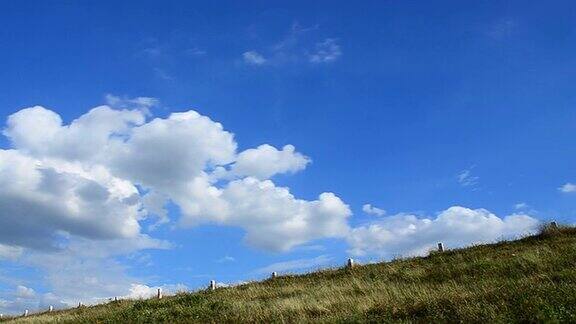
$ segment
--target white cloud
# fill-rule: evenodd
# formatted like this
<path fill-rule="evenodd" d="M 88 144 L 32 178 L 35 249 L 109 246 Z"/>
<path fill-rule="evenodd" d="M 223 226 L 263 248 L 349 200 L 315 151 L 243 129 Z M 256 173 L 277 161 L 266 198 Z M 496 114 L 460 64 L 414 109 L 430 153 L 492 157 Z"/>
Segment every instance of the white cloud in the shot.
<path fill-rule="evenodd" d="M 110 94 L 106 94 L 105 99 L 107 105 L 116 109 L 141 109 L 147 112 L 151 108 L 159 105 L 160 101 L 156 98 L 150 97 L 137 97 L 133 98 L 125 97 L 120 97 Z"/>
<path fill-rule="evenodd" d="M 42 294 L 36 293 L 34 297 L 30 288 L 15 287 L 15 294 L 2 296 L 0 291 L 0 298 L 9 298 L 8 304 L 4 306 L 0 305 L 0 312 L 16 314 L 28 308 L 30 311 L 43 310 L 52 305 L 57 308 L 73 307 L 80 302 L 88 305 L 100 303 L 116 296 L 120 297 L 132 294 L 132 288 L 136 285 L 144 285 L 141 280 L 125 274 L 127 267 L 118 261 L 115 257 L 132 254 L 143 249 L 169 248 L 171 244 L 153 239 L 145 235 L 141 235 L 137 238 L 99 241 L 78 238 L 69 241 L 66 247 L 56 251 L 45 252 L 43 251 L 29 250 L 18 259 L 20 265 L 42 270 L 43 274 L 42 286 L 49 287 L 50 293 Z"/>
<path fill-rule="evenodd" d="M 465 187 L 472 187 L 476 185 L 478 183 L 479 177 L 472 175 L 471 170 L 463 170 L 458 174 L 457 179 L 460 184 Z"/>
<path fill-rule="evenodd" d="M 558 190 L 564 193 L 569 193 L 576 192 L 576 184 L 568 183 L 565 184 L 558 188 Z"/>
<path fill-rule="evenodd" d="M 58 305 L 91 304 L 116 296 L 141 296 L 154 288 L 126 274 L 126 267 L 116 258 L 147 249 L 171 248 L 169 243 L 149 237 L 139 223 L 153 213 L 162 224 L 171 221 L 164 207 L 169 200 L 183 211 L 178 220 L 182 226 L 210 223 L 241 227 L 246 231 L 245 241 L 252 246 L 273 251 L 284 251 L 316 239 L 346 236 L 349 230 L 347 219 L 351 213 L 347 205 L 333 193 L 321 193 L 316 200 L 304 200 L 294 197 L 288 188 L 279 187 L 267 178 L 280 173 L 292 173 L 304 169 L 310 160 L 289 144 L 280 149 L 265 145 L 238 153 L 233 134 L 225 130 L 222 125 L 194 111 L 174 113 L 165 118 L 151 119 L 146 109 L 158 103 L 146 97 L 130 99 L 107 96 L 108 106 L 98 106 L 66 125 L 55 112 L 39 106 L 24 109 L 10 116 L 3 132 L 9 139 L 13 149 L 0 149 L 0 258 L 15 260 L 20 264 L 43 270 L 51 295 L 39 295 L 24 304 L 15 300 L 1 310 L 39 307 L 46 300 Z"/>
<path fill-rule="evenodd" d="M 34 298 L 36 295 L 36 291 L 35 293 L 34 289 L 30 288 L 20 285 L 19 284 L 16 288 L 15 294 L 14 295 L 18 298 L 27 298 L 25 299 Z"/>
<path fill-rule="evenodd" d="M 168 212 L 165 207 L 170 197 L 153 191 L 150 191 L 142 197 L 142 205 L 145 213 L 149 216 L 154 216 L 157 218 L 157 222 L 149 227 L 150 229 L 154 229 L 158 226 L 169 222 Z"/>
<path fill-rule="evenodd" d="M 4 245 L 0 244 L 0 260 L 4 259 L 9 260 L 16 260 L 22 254 L 23 250 L 21 247 L 17 247 Z"/>
<path fill-rule="evenodd" d="M 332 63 L 338 60 L 342 55 L 342 49 L 336 38 L 319 38 L 316 34 L 319 29 L 318 25 L 310 27 L 304 27 L 295 22 L 291 27 L 287 33 L 275 43 L 257 50 L 253 50 L 245 52 L 241 55 L 244 63 L 255 66 L 283 66 L 287 64 L 300 64 L 304 63 L 313 64 L 321 64 Z"/>
<path fill-rule="evenodd" d="M 128 294 L 120 297 L 120 298 L 125 299 L 144 299 L 151 298 L 158 295 L 157 294 L 158 289 L 160 289 L 163 295 L 172 295 L 180 292 L 184 292 L 188 290 L 187 286 L 182 284 L 172 285 L 154 286 L 150 286 L 142 284 L 131 284 Z"/>
<path fill-rule="evenodd" d="M 293 247 L 315 239 L 331 237 L 342 237 L 346 235 L 348 230 L 347 219 L 351 214 L 350 208 L 332 193 L 320 193 L 318 200 L 308 201 L 295 198 L 287 188 L 278 187 L 270 180 L 261 181 L 255 178 L 248 177 L 229 182 L 224 188 L 220 189 L 210 185 L 206 182 L 200 182 L 180 197 L 174 196 L 173 200 L 182 208 L 182 222 L 184 226 L 193 226 L 200 223 L 213 222 L 224 225 L 238 226 L 246 230 L 245 240 L 248 244 L 262 249 L 276 251 L 286 251 Z M 182 200 L 186 197 L 195 197 L 194 200 Z"/>
<path fill-rule="evenodd" d="M 171 244 L 151 238 L 140 225 L 143 219 L 155 214 L 159 223 L 176 222 L 183 227 L 210 224 L 239 227 L 245 231 L 245 242 L 251 246 L 270 251 L 286 251 L 314 240 L 328 238 L 347 238 L 354 254 L 379 254 L 387 256 L 399 253 L 419 254 L 441 239 L 449 247 L 510 235 L 531 229 L 537 222 L 529 216 L 513 215 L 501 219 L 485 211 L 453 207 L 443 212 L 435 219 L 421 219 L 408 215 L 397 215 L 351 230 L 348 224 L 351 210 L 335 193 L 321 192 L 315 200 L 299 199 L 287 188 L 275 184 L 270 178 L 277 174 L 299 172 L 311 161 L 289 144 L 280 149 L 266 144 L 239 152 L 233 135 L 220 124 L 192 110 L 152 119 L 142 107 L 153 103 L 141 99 L 126 103 L 124 99 L 109 98 L 109 104 L 120 107 L 99 106 L 65 125 L 57 113 L 39 106 L 22 110 L 10 116 L 4 133 L 10 140 L 14 149 L 0 150 L 0 258 L 16 259 L 22 264 L 43 270 L 53 295 L 32 297 L 37 306 L 47 299 L 63 304 L 92 303 L 115 296 L 144 296 L 156 288 L 126 274 L 126 267 L 116 258 L 143 250 L 171 248 Z M 323 256 L 273 265 L 265 271 L 285 271 L 325 264 L 330 258 Z M 173 220 L 163 207 L 169 202 L 178 205 L 181 215 Z M 364 209 L 367 213 L 384 214 L 382 210 L 367 204 Z M 11 304 L 7 308 L 30 307 L 29 304 Z M 140 107 L 123 108 L 133 104 Z"/>
<path fill-rule="evenodd" d="M 147 187 L 169 191 L 175 186 L 184 185 L 202 175 L 204 171 L 217 165 L 223 165 L 233 162 L 235 157 L 236 144 L 232 134 L 224 130 L 221 124 L 213 121 L 209 118 L 194 111 L 188 111 L 179 113 L 173 113 L 167 118 L 156 118 L 143 125 L 133 127 L 127 139 L 122 142 L 113 142 L 108 151 L 104 151 L 109 158 L 105 163 L 119 176 Z"/>
<path fill-rule="evenodd" d="M 376 255 L 388 258 L 398 256 L 424 255 L 439 242 L 443 242 L 447 248 L 454 248 L 482 242 L 491 242 L 503 238 L 511 238 L 536 232 L 539 221 L 527 215 L 516 214 L 500 218 L 484 209 L 471 209 L 455 206 L 442 211 L 436 218 L 419 218 L 413 215 L 402 214 L 380 219 L 376 222 L 355 228 L 350 233 L 348 240 L 351 247 L 350 252 L 355 255 Z"/>
<path fill-rule="evenodd" d="M 138 108 L 117 110 L 104 105 L 96 108 L 65 126 L 59 114 L 38 106 L 22 110 L 10 116 L 4 134 L 8 136 L 16 149 L 0 151 L 0 197 L 9 207 L 0 211 L 0 223 L 5 222 L 5 235 L 0 238 L 0 244 L 38 248 L 47 246 L 62 232 L 91 239 L 136 238 L 141 231 L 139 221 L 149 213 L 156 215 L 162 224 L 168 221 L 164 206 L 169 199 L 182 209 L 181 224 L 189 226 L 205 223 L 215 223 L 242 227 L 247 231 L 246 242 L 263 249 L 286 250 L 314 239 L 344 236 L 348 229 L 346 218 L 351 214 L 348 207 L 334 194 L 323 192 L 315 202 L 295 198 L 287 188 L 278 187 L 267 179 L 279 173 L 293 173 L 305 168 L 311 159 L 295 151 L 294 145 L 286 145 L 280 150 L 266 144 L 238 153 L 233 134 L 224 130 L 222 125 L 194 111 L 173 113 L 166 118 L 157 118 L 147 121 L 145 112 Z M 124 99 L 108 96 L 109 103 L 121 106 L 129 104 L 154 104 L 148 98 Z M 144 195 L 137 188 L 143 188 Z M 42 222 L 35 221 L 42 216 Z"/>
<path fill-rule="evenodd" d="M 524 202 L 519 202 L 521 203 L 516 203 L 514 206 L 515 209 L 525 209 L 529 207 L 529 205 L 528 204 Z"/>
<path fill-rule="evenodd" d="M 333 261 L 333 257 L 325 255 L 320 255 L 320 256 L 313 258 L 300 259 L 294 260 L 275 263 L 262 268 L 256 270 L 256 273 L 263 274 L 268 274 L 273 272 L 277 272 L 279 273 L 297 270 L 314 270 L 323 266 L 325 266 Z"/>
<path fill-rule="evenodd" d="M 138 222 L 140 215 L 136 188 L 118 179 L 102 173 L 79 172 L 66 164 L 47 160 L 39 160 L 22 154 L 14 150 L 0 150 L 0 204 L 4 206 L 0 210 L 0 244 L 41 249 L 56 248 L 53 244 L 54 238 L 61 235 L 60 231 L 79 236 L 95 239 L 128 238 L 138 235 L 140 228 Z"/>
<path fill-rule="evenodd" d="M 251 245 L 266 249 L 277 251 L 286 251 L 293 247 L 307 242 L 311 240 L 330 237 L 344 237 L 348 231 L 347 219 L 351 214 L 350 208 L 332 193 L 323 193 L 319 195 L 318 200 L 308 201 L 295 198 L 287 188 L 278 187 L 270 180 L 261 181 L 254 178 L 244 178 L 246 179 L 232 181 L 222 192 L 222 198 L 227 204 L 229 212 L 225 217 L 223 223 L 243 227 L 247 232 L 246 241 Z"/>
<path fill-rule="evenodd" d="M 316 44 L 314 52 L 309 55 L 309 61 L 313 63 L 331 63 L 337 60 L 342 54 L 340 46 L 337 42 L 337 40 L 330 38 L 328 38 L 323 41 Z"/>
<path fill-rule="evenodd" d="M 21 314 L 26 308 L 32 312 L 46 310 L 50 304 L 57 309 L 75 307 L 80 301 L 87 306 L 109 301 L 115 297 L 122 299 L 135 299 L 148 298 L 156 295 L 157 289 L 161 288 L 165 295 L 174 294 L 181 291 L 186 291 L 187 287 L 183 284 L 151 286 L 146 285 L 137 279 L 126 275 L 125 266 L 110 258 L 95 257 L 89 254 L 84 255 L 79 251 L 70 250 L 65 253 L 49 254 L 42 254 L 36 253 L 26 257 L 24 264 L 28 266 L 36 266 L 47 272 L 43 285 L 48 284 L 53 291 L 49 293 L 39 294 L 32 289 L 21 285 L 15 287 L 14 293 L 4 295 L 4 300 L 0 299 L 0 313 L 9 314 Z M 101 248 L 93 245 L 93 247 L 103 252 Z"/>
<path fill-rule="evenodd" d="M 242 54 L 244 62 L 251 65 L 262 65 L 267 63 L 267 59 L 262 56 L 262 55 L 255 51 L 247 51 Z"/>
<path fill-rule="evenodd" d="M 9 314 L 20 315 L 27 309 L 31 312 L 42 310 L 46 310 L 50 304 L 56 309 L 64 308 L 68 305 L 62 303 L 57 296 L 51 293 L 39 294 L 32 289 L 24 286 L 17 286 L 15 290 L 8 299 L 0 299 L 0 314 Z"/>
<path fill-rule="evenodd" d="M 236 260 L 235 258 L 227 255 L 215 261 L 218 263 L 224 263 L 235 262 Z"/>
<path fill-rule="evenodd" d="M 251 176 L 260 179 L 268 179 L 276 174 L 285 173 L 294 173 L 302 170 L 306 168 L 307 164 L 311 162 L 309 158 L 295 151 L 294 145 L 285 145 L 280 151 L 267 143 L 256 148 L 243 151 L 238 156 L 232 170 L 236 175 L 245 176 Z"/>
<path fill-rule="evenodd" d="M 57 113 L 40 106 L 23 109 L 9 116 L 6 128 L 3 133 L 10 139 L 14 147 L 21 152 L 37 157 L 45 158 L 49 157 L 72 161 L 92 159 L 105 152 L 108 146 L 121 141 L 123 136 L 135 125 L 139 125 L 145 122 L 145 114 L 139 110 L 115 110 L 107 106 L 101 106 L 94 108 L 74 121 L 69 125 L 63 125 L 61 117 Z"/>
<path fill-rule="evenodd" d="M 362 209 L 366 214 L 378 216 L 384 216 L 386 213 L 386 211 L 382 209 L 375 207 L 370 204 L 364 204 L 362 208 Z"/>

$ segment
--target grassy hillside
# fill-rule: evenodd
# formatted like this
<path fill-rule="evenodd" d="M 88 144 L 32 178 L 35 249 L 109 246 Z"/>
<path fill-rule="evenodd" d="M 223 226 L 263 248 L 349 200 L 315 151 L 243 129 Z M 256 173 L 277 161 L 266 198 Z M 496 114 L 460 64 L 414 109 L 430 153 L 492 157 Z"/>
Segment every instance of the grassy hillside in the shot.
<path fill-rule="evenodd" d="M 339 322 L 391 321 L 444 322 L 462 321 L 483 322 L 557 321 L 576 322 L 576 228 L 553 229 L 547 228 L 541 234 L 516 241 L 485 245 L 433 254 L 429 256 L 362 266 L 351 269 L 333 269 L 297 276 L 282 276 L 275 279 L 229 288 L 179 295 L 158 300 L 122 301 L 97 306 L 19 318 L 23 322 L 175 322 L 297 322 L 306 321 Z"/>

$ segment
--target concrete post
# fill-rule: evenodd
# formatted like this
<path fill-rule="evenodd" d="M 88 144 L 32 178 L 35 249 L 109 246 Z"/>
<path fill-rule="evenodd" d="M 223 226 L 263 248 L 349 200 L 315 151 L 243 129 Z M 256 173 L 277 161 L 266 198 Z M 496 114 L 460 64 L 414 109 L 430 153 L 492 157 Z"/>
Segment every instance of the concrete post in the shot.
<path fill-rule="evenodd" d="M 442 242 L 439 242 L 438 245 L 438 251 L 440 252 L 444 252 L 444 247 Z"/>
<path fill-rule="evenodd" d="M 349 258 L 347 262 L 347 267 L 349 268 L 353 268 L 355 264 L 354 265 L 354 260 L 351 258 Z"/>
<path fill-rule="evenodd" d="M 277 277 L 277 272 L 272 272 L 271 277 L 273 279 Z"/>
<path fill-rule="evenodd" d="M 27 308 L 24 313 L 25 318 L 27 315 L 28 317 L 29 311 Z"/>
<path fill-rule="evenodd" d="M 157 291 L 157 297 L 158 299 L 162 299 L 163 297 L 162 293 L 161 288 L 158 288 Z"/>
<path fill-rule="evenodd" d="M 48 312 L 52 312 L 53 311 L 53 307 L 54 306 L 50 305 L 48 311 Z"/>
<path fill-rule="evenodd" d="M 557 229 L 558 227 L 557 222 L 555 221 L 553 221 L 550 223 L 550 227 L 553 229 Z"/>
<path fill-rule="evenodd" d="M 214 290 L 216 289 L 216 284 L 215 280 L 211 280 L 210 282 L 209 289 L 213 291 Z"/>

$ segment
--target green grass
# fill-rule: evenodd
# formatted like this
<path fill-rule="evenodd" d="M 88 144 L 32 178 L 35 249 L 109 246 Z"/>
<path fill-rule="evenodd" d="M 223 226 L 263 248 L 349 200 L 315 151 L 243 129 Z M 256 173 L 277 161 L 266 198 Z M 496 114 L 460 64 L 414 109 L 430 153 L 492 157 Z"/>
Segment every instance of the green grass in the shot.
<path fill-rule="evenodd" d="M 212 322 L 216 323 L 241 322 L 398 322 L 576 322 L 576 228 L 544 228 L 541 234 L 515 241 L 484 245 L 432 254 L 427 257 L 414 258 L 361 266 L 350 269 L 331 269 L 298 276 L 281 276 L 275 279 L 234 287 L 194 293 L 184 293 L 158 300 L 127 300 L 89 307 L 34 315 L 16 319 L 17 322 L 96 322 L 100 323 L 153 322 Z"/>

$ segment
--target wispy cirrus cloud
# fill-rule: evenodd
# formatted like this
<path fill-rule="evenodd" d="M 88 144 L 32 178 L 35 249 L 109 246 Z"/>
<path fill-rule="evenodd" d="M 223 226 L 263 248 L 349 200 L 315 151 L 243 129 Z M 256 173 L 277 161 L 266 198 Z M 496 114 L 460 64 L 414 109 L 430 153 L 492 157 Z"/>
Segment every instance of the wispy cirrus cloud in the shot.
<path fill-rule="evenodd" d="M 279 41 L 270 46 L 257 49 L 251 49 L 241 54 L 245 64 L 256 66 L 279 66 L 287 64 L 303 63 L 314 64 L 328 64 L 336 62 L 342 55 L 342 50 L 338 39 L 327 37 L 312 36 L 310 33 L 317 31 L 320 26 L 304 27 L 297 23 L 294 23 L 287 34 Z"/>
<path fill-rule="evenodd" d="M 135 57 L 148 66 L 151 71 L 156 78 L 166 81 L 175 81 L 177 68 L 181 62 L 185 62 L 193 59 L 196 60 L 204 57 L 209 53 L 206 49 L 200 46 L 196 42 L 191 39 L 189 35 L 181 33 L 173 33 L 171 36 L 164 39 L 152 38 L 147 38 L 141 41 L 135 53 Z"/>
<path fill-rule="evenodd" d="M 460 172 L 457 176 L 457 180 L 460 185 L 464 187 L 475 187 L 478 183 L 479 177 L 472 174 L 472 169 L 465 169 Z"/>
<path fill-rule="evenodd" d="M 518 20 L 514 18 L 509 17 L 505 17 L 495 21 L 490 24 L 487 29 L 487 35 L 491 38 L 497 41 L 502 41 L 509 38 L 518 30 L 519 24 Z"/>
<path fill-rule="evenodd" d="M 227 263 L 234 262 L 237 260 L 234 257 L 226 255 L 226 256 L 223 257 L 215 261 L 218 263 Z"/>
<path fill-rule="evenodd" d="M 271 264 L 267 266 L 256 270 L 255 272 L 259 274 L 265 274 L 273 272 L 279 272 L 279 273 L 299 270 L 299 271 L 316 269 L 320 267 L 325 266 L 333 261 L 334 259 L 333 257 L 326 255 L 321 255 L 313 258 L 309 258 L 299 259 L 281 262 Z"/>
<path fill-rule="evenodd" d="M 248 52 L 244 52 L 242 56 L 245 63 L 251 65 L 261 65 L 265 64 L 269 61 L 262 56 L 262 55 L 255 51 L 246 51 Z"/>
<path fill-rule="evenodd" d="M 328 38 L 323 41 L 319 42 L 315 45 L 315 49 L 309 54 L 309 61 L 312 63 L 331 63 L 337 60 L 342 54 L 341 48 L 336 39 Z"/>

